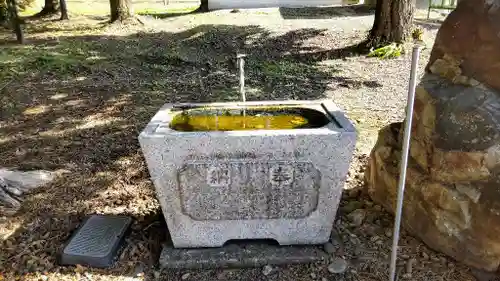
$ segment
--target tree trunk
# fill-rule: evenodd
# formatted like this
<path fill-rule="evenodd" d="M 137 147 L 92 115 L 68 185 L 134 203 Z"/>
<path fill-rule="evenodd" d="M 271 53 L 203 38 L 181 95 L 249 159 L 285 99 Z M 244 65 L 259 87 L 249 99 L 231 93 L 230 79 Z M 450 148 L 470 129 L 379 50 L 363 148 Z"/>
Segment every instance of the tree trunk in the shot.
<path fill-rule="evenodd" d="M 402 43 L 411 37 L 415 7 L 415 0 L 378 0 L 376 6 L 375 18 L 373 26 L 368 39 L 370 45 L 375 47 L 389 43 Z"/>
<path fill-rule="evenodd" d="M 45 3 L 43 8 L 40 12 L 33 16 L 34 17 L 42 17 L 57 14 L 58 10 L 58 0 L 45 0 Z"/>
<path fill-rule="evenodd" d="M 129 19 L 133 18 L 133 13 L 132 9 L 131 0 L 110 0 L 111 20 L 111 22 L 115 22 L 119 21 L 122 22 Z"/>
<path fill-rule="evenodd" d="M 201 2 L 200 7 L 196 10 L 199 12 L 207 12 L 209 11 L 208 4 L 208 0 L 201 0 Z"/>
<path fill-rule="evenodd" d="M 9 8 L 10 14 L 10 19 L 13 25 L 15 33 L 16 33 L 17 41 L 21 44 L 25 43 L 24 42 L 24 36 L 23 31 L 21 27 L 21 22 L 18 15 L 17 6 L 16 0 L 7 0 L 7 4 Z"/>
<path fill-rule="evenodd" d="M 69 19 L 67 9 L 66 0 L 60 0 L 61 16 L 60 20 L 67 20 Z"/>
<path fill-rule="evenodd" d="M 5 26 L 8 24 L 8 20 L 9 16 L 8 17 L 9 12 L 6 6 L 0 6 L 0 26 Z"/>

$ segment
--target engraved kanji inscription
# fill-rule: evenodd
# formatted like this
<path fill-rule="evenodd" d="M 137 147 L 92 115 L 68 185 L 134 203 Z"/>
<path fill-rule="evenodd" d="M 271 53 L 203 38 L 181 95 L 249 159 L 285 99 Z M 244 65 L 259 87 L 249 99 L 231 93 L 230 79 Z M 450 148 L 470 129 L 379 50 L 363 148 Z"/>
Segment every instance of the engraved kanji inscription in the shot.
<path fill-rule="evenodd" d="M 277 163 L 277 164 L 272 165 L 269 170 L 269 175 L 271 184 L 274 185 L 288 185 L 292 184 L 294 176 L 294 168 L 292 165 L 288 164 L 281 163 Z"/>
<path fill-rule="evenodd" d="M 239 220 L 283 218 L 295 219 L 308 217 L 318 206 L 319 187 L 321 180 L 321 174 L 310 162 L 302 161 L 255 161 L 255 159 L 232 159 L 213 161 L 204 159 L 186 162 L 178 171 L 178 185 L 183 213 L 195 220 Z"/>
<path fill-rule="evenodd" d="M 213 187 L 218 187 L 229 186 L 231 182 L 230 173 L 230 169 L 225 167 L 215 166 L 211 166 L 207 168 L 207 184 Z"/>

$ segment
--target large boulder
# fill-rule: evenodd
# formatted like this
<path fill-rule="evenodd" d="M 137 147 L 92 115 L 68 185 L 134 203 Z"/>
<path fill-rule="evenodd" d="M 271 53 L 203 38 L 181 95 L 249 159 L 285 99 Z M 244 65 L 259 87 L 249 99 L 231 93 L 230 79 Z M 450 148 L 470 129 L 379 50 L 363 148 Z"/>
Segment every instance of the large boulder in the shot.
<path fill-rule="evenodd" d="M 425 74 L 417 88 L 414 110 L 409 165 L 407 175 L 403 216 L 403 227 L 430 247 L 472 267 L 489 271 L 496 271 L 500 264 L 500 72 L 500 0 L 462 0 L 456 9 L 446 19 L 438 33 Z M 378 141 L 372 151 L 365 177 L 369 195 L 388 210 L 394 213 L 396 201 L 403 131 L 401 123 L 389 125 L 380 131 Z"/>

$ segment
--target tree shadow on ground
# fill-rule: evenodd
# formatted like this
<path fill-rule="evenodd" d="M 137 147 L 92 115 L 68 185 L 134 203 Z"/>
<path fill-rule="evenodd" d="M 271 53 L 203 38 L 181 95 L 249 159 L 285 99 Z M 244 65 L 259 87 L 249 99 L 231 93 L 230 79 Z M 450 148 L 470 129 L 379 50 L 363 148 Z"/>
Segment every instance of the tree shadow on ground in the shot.
<path fill-rule="evenodd" d="M 361 16 L 373 15 L 375 11 L 374 8 L 367 5 L 352 5 L 350 6 L 344 6 L 322 7 L 314 7 L 292 8 L 284 8 L 286 7 L 279 8 L 280 13 L 284 19 L 327 19 L 344 17 Z"/>
<path fill-rule="evenodd" d="M 146 11 L 142 12 L 138 12 L 137 14 L 143 16 L 150 16 L 157 19 L 164 19 L 173 18 L 181 16 L 185 16 L 210 12 L 208 11 L 203 11 L 199 5 L 197 6 L 192 6 L 184 8 L 170 9 L 166 7 L 165 8 L 165 12 L 161 12 L 157 11 L 152 12 Z"/>
<path fill-rule="evenodd" d="M 89 27 L 88 25 L 81 24 L 79 25 L 75 24 L 71 26 L 55 26 L 50 24 L 46 24 L 38 22 L 33 24 L 28 25 L 25 29 L 25 34 L 42 34 L 58 32 L 84 33 L 88 31 Z M 104 19 L 99 22 L 94 24 L 93 30 L 102 30 L 109 26 L 109 20 Z"/>
<path fill-rule="evenodd" d="M 182 16 L 186 16 L 196 14 L 200 12 L 198 12 L 192 11 L 194 12 L 176 13 L 166 13 L 148 12 L 138 12 L 137 14 L 141 16 L 149 16 L 158 19 L 166 19 L 178 17 Z"/>
<path fill-rule="evenodd" d="M 204 25 L 179 32 L 138 33 L 126 36 L 82 36 L 60 37 L 57 43 L 36 42 L 32 45 L 0 49 L 0 68 L 9 70 L 0 73 L 0 81 L 11 81 L 6 85 L 0 85 L 0 113 L 0 167 L 23 170 L 40 169 L 52 170 L 61 169 L 69 171 L 52 184 L 27 198 L 21 211 L 14 217 L 0 220 L 0 228 L 10 228 L 13 232 L 8 238 L 1 240 L 0 272 L 5 272 L 7 280 L 14 280 L 15 275 L 34 276 L 43 272 L 56 278 L 59 273 L 74 273 L 75 267 L 58 267 L 56 259 L 65 241 L 86 215 L 96 213 L 131 215 L 135 220 L 129 241 L 115 268 L 107 270 L 89 269 L 93 274 L 126 275 L 133 276 L 139 270 L 152 277 L 160 246 L 167 232 L 165 225 L 156 222 L 162 216 L 137 139 L 139 133 L 154 114 L 164 103 L 230 101 L 239 100 L 237 69 L 235 63 L 236 53 L 243 52 L 248 54 L 246 71 L 248 100 L 324 99 L 330 83 L 336 79 L 344 79 L 339 74 L 341 70 L 331 66 L 318 64 L 313 54 L 325 51 L 302 43 L 323 32 L 316 29 L 302 29 L 275 36 L 263 28 L 252 26 Z M 367 87 L 376 86 L 369 81 L 345 81 Z M 215 279 L 218 273 L 214 271 L 203 272 Z M 310 53 L 311 59 L 300 55 L 305 52 Z M 19 228 L 12 227 L 13 223 L 19 223 Z M 286 280 L 296 276 L 283 276 Z"/>
<path fill-rule="evenodd" d="M 306 52 L 296 53 L 288 55 L 291 58 L 296 61 L 300 61 L 312 63 L 317 62 L 328 60 L 345 58 L 367 54 L 369 50 L 367 46 L 367 41 L 363 41 L 358 43 L 338 48 L 329 49 L 325 50 L 318 50 L 311 52 Z"/>

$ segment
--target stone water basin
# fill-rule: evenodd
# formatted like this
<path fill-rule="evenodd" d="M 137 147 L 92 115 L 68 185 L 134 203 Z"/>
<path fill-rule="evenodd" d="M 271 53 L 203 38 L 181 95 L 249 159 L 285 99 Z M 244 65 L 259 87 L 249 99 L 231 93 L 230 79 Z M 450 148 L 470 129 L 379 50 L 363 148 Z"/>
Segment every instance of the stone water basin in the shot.
<path fill-rule="evenodd" d="M 174 246 L 178 248 L 207 247 L 219 247 L 229 240 L 252 239 L 274 239 L 281 245 L 318 244 L 328 242 L 356 141 L 356 132 L 352 124 L 331 100 L 316 101 L 279 101 L 235 103 L 189 104 L 166 104 L 159 110 L 139 136 L 139 140 Z"/>
<path fill-rule="evenodd" d="M 225 131 L 248 130 L 278 130 L 308 128 L 318 128 L 324 126 L 330 122 L 326 115 L 314 109 L 297 107 L 292 105 L 284 105 L 280 106 L 270 106 L 264 107 L 260 106 L 230 107 L 222 108 L 209 106 L 200 108 L 186 109 L 174 116 L 170 124 L 170 128 L 177 131 L 191 132 L 196 131 Z"/>

